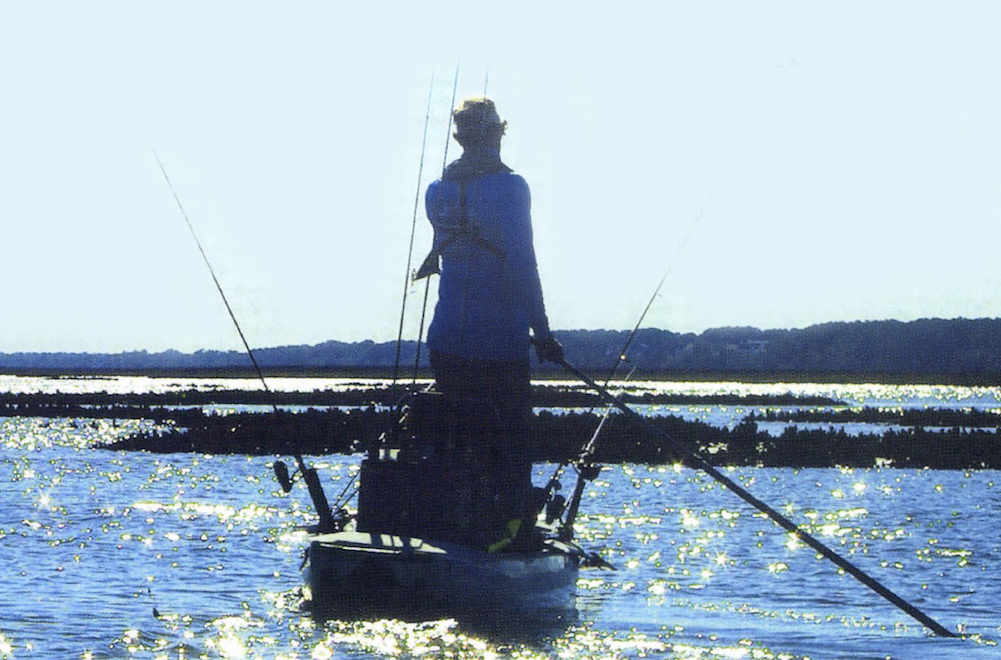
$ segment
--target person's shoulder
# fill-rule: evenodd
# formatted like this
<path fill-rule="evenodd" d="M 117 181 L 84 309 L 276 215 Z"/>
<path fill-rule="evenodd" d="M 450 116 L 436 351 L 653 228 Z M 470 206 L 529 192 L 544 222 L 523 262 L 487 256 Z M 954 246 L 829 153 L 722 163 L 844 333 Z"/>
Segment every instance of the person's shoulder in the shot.
<path fill-rule="evenodd" d="M 442 189 L 443 179 L 436 179 L 428 185 L 427 189 L 425 194 L 426 198 L 431 199 L 435 198 L 441 193 Z"/>
<path fill-rule="evenodd" d="M 519 193 L 528 194 L 529 188 L 527 181 L 520 175 L 510 171 L 491 175 L 499 184 L 512 192 Z"/>

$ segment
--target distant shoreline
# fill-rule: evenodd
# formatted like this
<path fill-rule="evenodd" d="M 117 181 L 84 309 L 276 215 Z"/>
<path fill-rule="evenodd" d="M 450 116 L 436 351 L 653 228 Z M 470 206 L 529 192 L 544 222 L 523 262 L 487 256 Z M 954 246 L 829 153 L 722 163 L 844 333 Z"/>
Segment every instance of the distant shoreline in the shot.
<path fill-rule="evenodd" d="M 921 319 L 907 322 L 895 321 L 836 322 L 789 330 L 763 330 L 747 327 L 714 328 L 697 334 L 650 328 L 627 330 L 554 330 L 554 335 L 562 343 L 568 363 L 602 381 L 623 352 L 628 357 L 618 370 L 619 375 L 635 370 L 636 378 L 679 381 L 796 382 L 973 385 L 1001 385 L 1001 318 L 987 319 Z M 27 375 L 138 375 L 176 377 L 252 377 L 252 363 L 244 351 L 199 350 L 192 352 L 136 350 L 116 353 L 57 352 L 0 352 L 0 372 Z M 416 365 L 419 377 L 429 377 L 428 346 L 416 341 L 367 341 L 344 342 L 332 340 L 316 344 L 254 348 L 255 362 L 272 377 L 304 377 L 391 378 L 395 367 L 400 380 L 412 379 Z M 567 379 L 556 365 L 540 364 L 532 357 L 533 376 L 539 379 Z"/>

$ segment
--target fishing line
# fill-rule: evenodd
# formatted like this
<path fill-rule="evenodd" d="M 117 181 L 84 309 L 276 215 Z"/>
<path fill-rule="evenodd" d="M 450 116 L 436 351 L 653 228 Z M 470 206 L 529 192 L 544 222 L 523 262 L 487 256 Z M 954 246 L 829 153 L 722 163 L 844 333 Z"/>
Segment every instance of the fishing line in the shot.
<path fill-rule="evenodd" d="M 433 68 L 429 89 L 426 114 L 422 140 L 422 145 L 413 213 L 412 223 L 403 291 L 396 352 L 391 389 L 395 389 L 398 376 L 401 357 L 402 341 L 406 306 L 411 274 L 412 260 L 420 196 L 421 192 L 422 174 L 425 160 L 426 146 L 433 88 L 434 88 L 435 73 Z"/>
<path fill-rule="evenodd" d="M 421 350 L 421 345 L 426 316 L 427 304 L 429 296 L 430 282 L 431 277 L 427 277 L 426 281 L 419 327 L 417 338 L 417 347 L 413 375 L 413 384 L 416 385 L 419 369 Z M 447 127 L 442 169 L 442 178 L 444 178 L 445 171 L 447 164 L 448 149 L 451 139 L 451 130 L 460 68 L 460 62 L 457 62 L 455 73 Z"/>
<path fill-rule="evenodd" d="M 208 269 L 219 293 L 249 357 L 256 373 L 262 384 L 277 419 L 280 413 L 268 384 L 230 304 L 203 247 L 158 155 L 154 150 L 154 156 L 168 186 Z M 308 468 L 300 454 L 296 453 L 292 455 L 305 481 L 319 519 L 321 529 L 334 528 L 336 524 L 315 469 Z M 283 468 L 287 478 L 287 471 L 282 463 Z"/>

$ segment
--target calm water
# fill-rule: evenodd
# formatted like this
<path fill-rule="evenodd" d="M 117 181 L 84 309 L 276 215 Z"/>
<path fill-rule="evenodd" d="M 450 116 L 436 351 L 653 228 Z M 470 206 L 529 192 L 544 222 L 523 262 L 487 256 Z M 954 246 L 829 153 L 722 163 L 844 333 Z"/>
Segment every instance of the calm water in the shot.
<path fill-rule="evenodd" d="M 966 630 L 967 639 L 933 639 L 905 615 L 804 547 L 703 475 L 686 469 L 627 465 L 606 467 L 588 491 L 578 532 L 585 546 L 601 552 L 619 571 L 583 571 L 578 586 L 579 622 L 561 629 L 469 631 L 448 622 L 315 622 L 298 610 L 302 534 L 296 528 L 312 518 L 304 491 L 281 495 L 265 458 L 107 452 L 96 447 L 137 429 L 142 422 L 0 418 L 0 564 L 0 658 L 382 658 L 386 657 L 815 658 L 1001 658 L 1001 631 L 1001 473 L 894 470 L 795 470 L 741 468 L 730 473 L 753 493 L 776 506 L 947 627 Z M 646 384 L 665 389 L 697 388 L 723 392 L 770 387 L 812 395 L 828 391 L 857 405 L 999 407 L 997 391 L 971 388 L 883 388 L 875 386 L 750 386 L 734 384 Z M 17 391 L 156 390 L 190 387 L 191 382 L 146 379 L 60 380 L 2 378 L 0 389 Z M 337 493 L 357 468 L 357 457 L 316 458 L 329 493 Z M 343 382 L 290 380 L 277 386 L 297 389 L 343 386 Z M 206 387 L 231 387 L 230 381 L 199 382 Z M 539 482 L 550 473 L 539 465 Z"/>

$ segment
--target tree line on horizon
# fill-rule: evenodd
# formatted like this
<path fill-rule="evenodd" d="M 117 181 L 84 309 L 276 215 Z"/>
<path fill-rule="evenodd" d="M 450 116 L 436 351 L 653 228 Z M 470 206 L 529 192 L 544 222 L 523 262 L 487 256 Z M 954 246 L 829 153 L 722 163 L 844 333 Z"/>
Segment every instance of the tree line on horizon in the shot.
<path fill-rule="evenodd" d="M 628 351 L 628 368 L 648 373 L 742 373 L 751 374 L 788 373 L 878 375 L 930 375 L 991 377 L 1001 375 L 1001 319 L 923 319 L 909 322 L 891 321 L 830 322 L 801 329 L 762 330 L 749 327 L 714 328 L 700 333 L 677 333 L 648 327 L 637 332 Z M 53 352 L 0 353 L 0 369 L 11 372 L 142 372 L 198 370 L 243 370 L 252 367 L 246 354 L 239 351 L 200 350 L 191 353 L 169 350 L 161 352 L 134 351 L 110 354 Z M 347 369 L 392 369 L 397 357 L 396 342 L 341 342 L 332 340 L 318 344 L 255 349 L 254 354 L 261 368 L 269 369 L 316 371 Z M 630 332 L 621 330 L 566 330 L 553 332 L 565 348 L 567 360 L 581 368 L 599 373 L 611 369 Z M 400 361 L 402 374 L 413 368 L 418 344 L 409 340 L 401 346 Z M 540 365 L 533 358 L 534 370 L 555 372 L 554 365 Z M 427 349 L 421 345 L 421 367 L 427 367 Z"/>

